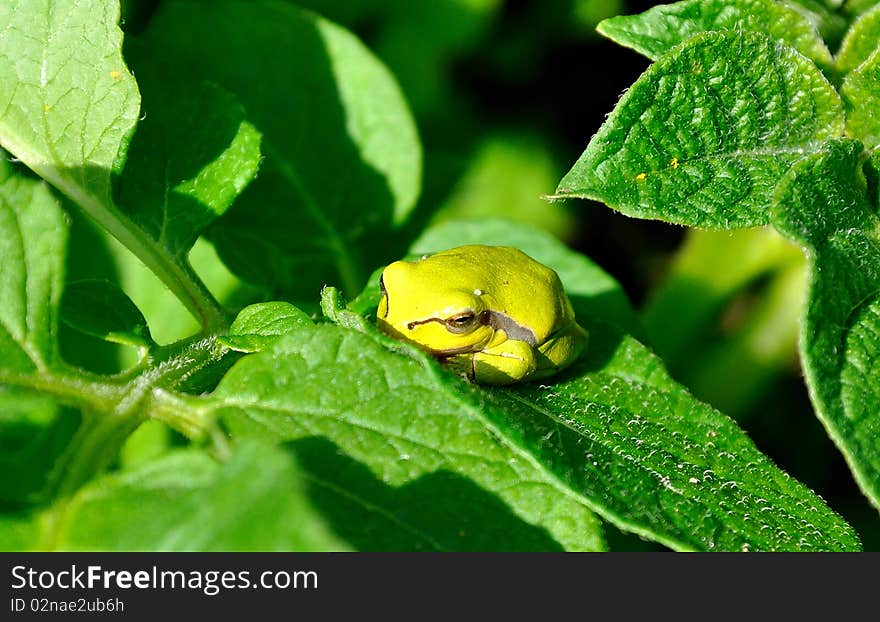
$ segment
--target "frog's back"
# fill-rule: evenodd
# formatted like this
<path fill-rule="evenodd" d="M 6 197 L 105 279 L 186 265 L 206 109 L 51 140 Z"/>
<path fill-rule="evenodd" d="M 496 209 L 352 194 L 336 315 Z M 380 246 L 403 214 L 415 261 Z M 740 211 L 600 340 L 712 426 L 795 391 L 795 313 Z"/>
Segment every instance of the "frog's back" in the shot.
<path fill-rule="evenodd" d="M 532 331 L 537 342 L 541 343 L 550 335 L 574 321 L 572 308 L 559 278 L 555 271 L 533 259 L 517 248 L 501 246 L 468 245 L 441 252 L 431 256 L 430 260 L 439 277 L 448 283 L 477 291 L 495 312 L 503 314 L 521 326 L 526 327 Z"/>

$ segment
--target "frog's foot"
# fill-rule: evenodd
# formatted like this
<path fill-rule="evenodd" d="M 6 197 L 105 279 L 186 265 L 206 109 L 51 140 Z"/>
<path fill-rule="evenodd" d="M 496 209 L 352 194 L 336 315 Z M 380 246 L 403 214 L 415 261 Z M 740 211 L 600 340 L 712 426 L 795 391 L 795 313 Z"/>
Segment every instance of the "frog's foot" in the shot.
<path fill-rule="evenodd" d="M 471 368 L 467 375 L 472 379 L 481 384 L 492 385 L 507 385 L 521 380 L 532 374 L 537 369 L 537 362 L 534 348 L 526 342 L 514 340 L 507 340 L 496 346 L 487 348 L 469 355 Z"/>
<path fill-rule="evenodd" d="M 587 332 L 575 322 L 553 335 L 546 341 L 538 347 L 537 360 L 537 369 L 529 380 L 534 380 L 550 376 L 563 369 L 578 359 L 583 352 L 587 344 Z"/>

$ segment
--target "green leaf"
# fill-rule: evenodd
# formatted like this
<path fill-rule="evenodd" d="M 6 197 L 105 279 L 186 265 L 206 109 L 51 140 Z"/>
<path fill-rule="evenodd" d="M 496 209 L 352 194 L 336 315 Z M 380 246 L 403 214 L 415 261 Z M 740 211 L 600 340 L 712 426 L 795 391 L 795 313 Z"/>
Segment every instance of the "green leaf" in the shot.
<path fill-rule="evenodd" d="M 71 439 L 79 424 L 79 416 L 70 410 L 59 406 L 50 396 L 0 384 L 0 471 L 5 475 L 0 482 L 0 509 L 25 508 L 45 500 L 49 480 L 55 462 Z"/>
<path fill-rule="evenodd" d="M 228 372 L 208 402 L 208 408 L 217 408 L 235 436 L 258 436 L 282 440 L 295 440 L 311 436 L 324 436 L 352 458 L 367 465 L 379 480 L 396 488 L 442 469 L 469 478 L 488 493 L 496 495 L 522 520 L 544 528 L 567 549 L 592 550 L 602 549 L 601 527 L 593 514 L 520 449 L 510 446 L 483 422 L 471 402 L 458 394 L 467 389 L 455 378 L 441 373 L 430 360 L 416 360 L 394 354 L 367 335 L 327 325 L 298 330 L 260 353 L 248 355 Z"/>
<path fill-rule="evenodd" d="M 324 283 L 339 283 L 351 294 L 359 291 L 365 278 L 364 265 L 380 263 L 372 256 L 386 252 L 383 236 L 408 216 L 419 192 L 421 155 L 414 125 L 392 76 L 353 35 L 327 21 L 281 2 L 166 3 L 160 7 L 142 41 L 151 52 L 153 62 L 188 67 L 188 79 L 207 79 L 219 84 L 243 102 L 248 120 L 261 132 L 265 157 L 259 176 L 232 208 L 211 228 L 210 236 L 227 265 L 242 278 L 267 287 L 279 297 L 311 301 Z M 253 40 L 272 41 L 271 47 L 253 46 Z"/>
<path fill-rule="evenodd" d="M 319 438 L 306 438 L 290 444 L 295 453 L 306 483 L 309 499 L 336 532 L 361 551 L 536 551 L 561 550 L 560 545 L 543 529 L 528 524 L 513 514 L 507 505 L 466 478 L 446 470 L 430 473 L 398 487 L 389 486 L 377 479 L 367 466 L 347 457 L 333 444 Z"/>
<path fill-rule="evenodd" d="M 800 347 L 806 378 L 817 414 L 832 438 L 844 454 L 857 481 L 867 496 L 880 508 L 880 330 L 880 219 L 868 199 L 860 162 L 861 146 L 855 141 L 841 140 L 828 143 L 824 150 L 799 162 L 780 185 L 773 214 L 774 225 L 788 236 L 807 247 L 810 266 L 810 282 L 800 341 Z"/>
<path fill-rule="evenodd" d="M 55 337 L 58 321 L 57 315 L 63 280 L 63 263 L 68 227 L 66 218 L 47 186 L 17 173 L 5 157 L 0 157 L 0 269 L 0 381 L 2 383 L 4 370 L 23 373 L 41 370 L 57 361 Z"/>
<path fill-rule="evenodd" d="M 139 97 L 136 82 L 126 67 L 121 54 L 122 33 L 118 27 L 119 7 L 115 0 L 17 0 L 0 5 L 0 144 L 72 200 L 131 251 L 167 285 L 205 327 L 225 326 L 225 315 L 185 262 L 170 256 L 161 244 L 117 206 L 111 196 L 111 173 L 118 173 L 139 114 Z"/>
<path fill-rule="evenodd" d="M 843 8 L 845 12 L 851 15 L 857 15 L 866 12 L 878 4 L 878 0 L 846 0 Z"/>
<path fill-rule="evenodd" d="M 493 19 L 500 11 L 501 0 L 457 0 L 453 2 L 384 2 L 376 3 L 385 11 L 374 19 L 381 29 L 375 38 L 375 49 L 397 78 L 414 110 L 422 117 L 441 114 L 445 105 L 455 96 L 453 62 L 468 52 L 492 24 Z"/>
<path fill-rule="evenodd" d="M 0 552 L 16 552 L 32 550 L 39 537 L 40 527 L 36 517 L 23 513 L 10 514 L 0 513 Z"/>
<path fill-rule="evenodd" d="M 259 435 L 284 441 L 322 435 L 367 468 L 381 481 L 396 488 L 439 471 L 456 473 L 497 497 L 520 519 L 546 530 L 565 549 L 590 549 L 601 545 L 589 507 L 622 528 L 679 549 L 787 550 L 858 549 L 855 533 L 815 495 L 774 466 L 728 418 L 696 400 L 671 380 L 659 360 L 638 343 L 589 312 L 577 317 L 591 335 L 586 358 L 550 385 L 525 384 L 511 389 L 480 389 L 441 369 L 432 358 L 366 328 L 364 333 L 327 325 L 299 329 L 262 352 L 246 356 L 232 368 L 212 395 L 196 401 L 202 409 L 221 415 L 235 436 Z M 554 254 L 567 260 L 552 265 L 576 301 L 578 288 L 587 289 L 590 271 L 597 276 L 592 303 L 599 308 L 608 278 L 583 258 L 540 241 L 531 250 L 545 248 L 541 261 Z M 504 237 L 502 224 L 493 223 L 493 243 L 509 244 L 520 232 Z M 461 230 L 458 242 L 484 241 L 464 238 Z"/>
<path fill-rule="evenodd" d="M 791 7 L 806 17 L 814 26 L 832 49 L 837 46 L 847 29 L 848 23 L 846 17 L 838 12 L 841 3 L 834 0 L 781 0 L 781 3 Z"/>
<path fill-rule="evenodd" d="M 880 4 L 858 17 L 853 23 L 843 40 L 836 57 L 837 68 L 842 73 L 846 73 L 856 68 L 868 59 L 877 48 L 880 41 Z"/>
<path fill-rule="evenodd" d="M 65 283 L 86 280 L 101 280 L 119 284 L 119 273 L 106 241 L 110 236 L 103 232 L 74 206 L 65 210 L 70 220 L 70 229 L 65 261 Z M 118 373 L 136 363 L 139 351 L 100 339 L 82 332 L 63 321 L 59 323 L 58 341 L 61 358 L 69 365 L 101 374 L 110 375 Z M 62 309 L 64 304 L 64 295 L 62 295 Z"/>
<path fill-rule="evenodd" d="M 600 33 L 620 44 L 631 48 L 654 60 L 695 35 L 711 31 L 733 31 L 762 33 L 774 40 L 792 47 L 821 66 L 830 66 L 832 62 L 831 54 L 815 27 L 800 13 L 792 8 L 771 0 L 685 0 L 681 2 L 656 6 L 638 15 L 613 17 L 600 23 L 597 29 Z"/>
<path fill-rule="evenodd" d="M 78 492 L 60 514 L 53 538 L 53 548 L 64 550 L 163 551 L 232 551 L 247 550 L 280 551 L 336 550 L 349 548 L 329 531 L 303 498 L 302 485 L 295 465 L 282 450 L 249 443 L 237 448 L 228 462 L 219 465 L 199 449 L 180 449 L 126 471 L 101 477 Z"/>
<path fill-rule="evenodd" d="M 84 333 L 112 342 L 140 348 L 147 348 L 153 343 L 146 321 L 140 311 L 122 290 L 112 283 L 101 280 L 84 280 L 70 283 L 66 286 L 61 304 L 61 317 L 64 322 Z"/>
<path fill-rule="evenodd" d="M 5 147 L 38 173 L 71 196 L 78 203 L 107 203 L 110 197 L 110 171 L 123 155 L 120 151 L 137 120 L 139 99 L 135 81 L 127 70 L 120 53 L 121 33 L 117 27 L 119 3 L 108 0 L 63 1 L 39 0 L 16 0 L 0 6 L 0 104 L 0 137 Z"/>
<path fill-rule="evenodd" d="M 205 227 L 225 212 L 256 174 L 260 159 L 260 134 L 246 119 L 244 109 L 232 95 L 213 84 L 181 78 L 178 67 L 152 62 L 156 52 L 135 43 L 126 46 L 126 55 L 138 77 L 143 96 L 144 120 L 140 122 L 130 145 L 125 169 L 116 182 L 115 194 L 118 202 L 141 228 L 179 260 L 184 257 Z"/>
<path fill-rule="evenodd" d="M 758 34 L 725 32 L 699 35 L 658 60 L 629 89 L 557 190 L 558 196 L 596 199 L 630 216 L 659 219 L 689 226 L 732 228 L 760 225 L 768 222 L 768 202 L 777 182 L 793 163 L 817 147 L 822 140 L 843 134 L 844 116 L 840 98 L 816 66 L 801 55 Z"/>
<path fill-rule="evenodd" d="M 849 136 L 859 139 L 871 148 L 877 146 L 880 141 L 880 121 L 876 113 L 880 104 L 880 48 L 856 69 L 850 72 L 846 77 L 841 88 L 847 111 L 846 129 Z"/>
<path fill-rule="evenodd" d="M 251 305 L 242 310 L 236 318 L 230 328 L 229 335 L 221 339 L 222 343 L 235 350 L 242 352 L 255 352 L 267 347 L 276 341 L 279 337 L 292 332 L 302 327 L 314 324 L 307 314 L 293 305 L 283 302 L 269 302 Z"/>

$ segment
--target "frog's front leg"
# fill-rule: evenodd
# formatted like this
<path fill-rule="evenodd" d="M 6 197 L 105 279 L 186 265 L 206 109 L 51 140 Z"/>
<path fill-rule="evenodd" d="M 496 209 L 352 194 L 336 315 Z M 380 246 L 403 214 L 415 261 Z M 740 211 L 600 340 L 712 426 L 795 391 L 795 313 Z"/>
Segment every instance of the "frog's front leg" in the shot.
<path fill-rule="evenodd" d="M 531 379 L 535 380 L 552 375 L 569 365 L 579 358 L 586 346 L 588 338 L 587 332 L 579 325 L 573 322 L 555 333 L 545 342 L 538 347 L 537 360 L 537 368 Z"/>
<path fill-rule="evenodd" d="M 455 367 L 466 373 L 468 377 L 480 384 L 493 385 L 508 385 L 523 379 L 533 373 L 537 367 L 536 351 L 531 345 L 525 342 L 516 340 L 505 340 L 497 345 L 488 347 L 481 350 L 456 357 Z"/>

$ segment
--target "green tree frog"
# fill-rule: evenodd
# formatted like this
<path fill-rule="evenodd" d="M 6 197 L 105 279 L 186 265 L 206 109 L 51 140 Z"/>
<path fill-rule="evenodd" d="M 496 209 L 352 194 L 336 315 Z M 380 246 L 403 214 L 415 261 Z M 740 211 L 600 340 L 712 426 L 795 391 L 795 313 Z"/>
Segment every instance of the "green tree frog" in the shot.
<path fill-rule="evenodd" d="M 503 385 L 550 376 L 575 361 L 586 346 L 587 332 L 576 322 L 571 304 L 557 274 L 516 248 L 499 246 L 467 245 L 426 256 L 417 261 L 397 261 L 386 267 L 380 279 L 382 297 L 377 312 L 377 323 L 381 330 L 394 337 L 407 341 L 440 358 L 454 370 L 481 384 Z"/>

